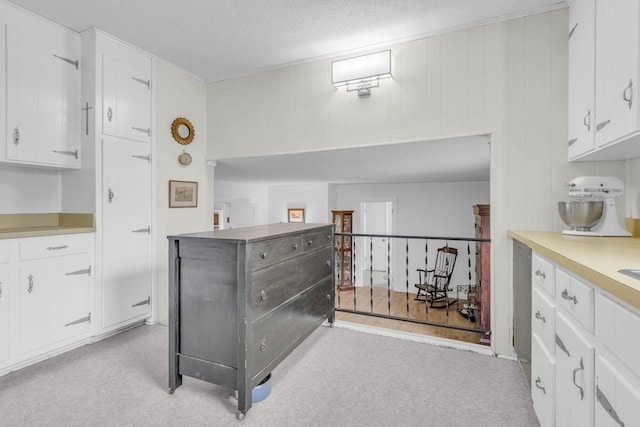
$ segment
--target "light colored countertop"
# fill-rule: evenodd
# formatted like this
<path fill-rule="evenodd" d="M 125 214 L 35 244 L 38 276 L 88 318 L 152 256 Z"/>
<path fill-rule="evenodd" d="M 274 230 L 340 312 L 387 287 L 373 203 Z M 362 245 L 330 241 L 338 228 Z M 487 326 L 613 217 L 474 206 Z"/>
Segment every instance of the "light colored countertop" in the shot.
<path fill-rule="evenodd" d="M 617 271 L 621 269 L 640 269 L 640 237 L 591 237 L 564 235 L 557 232 L 523 231 L 509 231 L 509 236 L 525 244 L 538 253 L 595 285 L 614 295 L 633 306 L 640 309 L 640 281 Z"/>
<path fill-rule="evenodd" d="M 65 234 L 88 233 L 95 232 L 94 214 L 45 213 L 43 214 L 0 214 L 0 239 L 18 238 Z"/>

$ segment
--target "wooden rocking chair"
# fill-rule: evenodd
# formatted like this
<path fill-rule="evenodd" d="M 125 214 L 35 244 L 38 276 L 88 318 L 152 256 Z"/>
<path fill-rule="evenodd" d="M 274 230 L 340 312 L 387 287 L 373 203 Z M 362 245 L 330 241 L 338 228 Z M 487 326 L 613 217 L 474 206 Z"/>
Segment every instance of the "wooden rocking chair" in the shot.
<path fill-rule="evenodd" d="M 438 249 L 434 268 L 430 270 L 422 269 L 417 269 L 419 276 L 419 282 L 415 286 L 418 290 L 415 300 L 428 302 L 432 308 L 444 308 L 456 302 L 456 300 L 449 300 L 448 292 L 452 290 L 448 288 L 454 268 L 457 256 L 457 249 L 446 246 Z"/>

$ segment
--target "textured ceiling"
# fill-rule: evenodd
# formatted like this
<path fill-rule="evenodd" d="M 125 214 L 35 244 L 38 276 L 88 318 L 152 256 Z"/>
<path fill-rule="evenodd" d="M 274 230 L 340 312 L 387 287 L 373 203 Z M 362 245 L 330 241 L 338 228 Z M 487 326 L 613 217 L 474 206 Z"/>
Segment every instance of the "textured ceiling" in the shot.
<path fill-rule="evenodd" d="M 97 27 L 172 63 L 207 81 L 216 81 L 310 59 L 412 39 L 447 30 L 565 7 L 566 0 L 292 0 L 10 0 L 12 2 L 73 30 L 80 32 L 91 27 Z"/>

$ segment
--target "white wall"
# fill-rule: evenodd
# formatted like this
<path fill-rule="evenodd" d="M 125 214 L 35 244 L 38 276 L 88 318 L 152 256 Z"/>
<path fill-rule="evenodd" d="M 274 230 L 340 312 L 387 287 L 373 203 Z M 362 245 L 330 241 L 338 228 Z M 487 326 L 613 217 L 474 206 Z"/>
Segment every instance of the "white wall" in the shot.
<path fill-rule="evenodd" d="M 513 298 L 510 243 L 507 234 L 509 229 L 560 230 L 564 227 L 557 212 L 557 201 L 566 199 L 565 181 L 580 175 L 612 175 L 625 179 L 625 162 L 589 162 L 576 164 L 567 162 L 567 51 L 568 12 L 564 9 L 556 11 L 480 26 L 391 46 L 395 61 L 394 80 L 384 80 L 368 98 L 358 98 L 355 94 L 337 90 L 330 85 L 330 63 L 338 57 L 325 59 L 208 85 L 209 158 L 218 158 L 348 147 L 471 134 L 491 134 L 492 278 L 492 347 L 497 354 L 514 356 L 512 345 L 512 304 Z"/>
<path fill-rule="evenodd" d="M 331 221 L 328 205 L 328 184 L 322 183 L 309 183 L 305 184 L 290 184 L 268 185 L 268 223 L 284 222 L 288 221 L 288 208 L 305 208 L 305 222 L 310 223 L 330 223 Z"/>
<path fill-rule="evenodd" d="M 209 230 L 213 230 L 213 168 L 205 161 L 207 149 L 206 88 L 205 83 L 176 67 L 163 61 L 155 61 L 154 85 L 155 89 L 155 113 L 154 117 L 156 145 L 153 150 L 154 162 L 155 221 L 154 234 L 156 255 L 155 276 L 157 295 L 157 317 L 160 322 L 168 319 L 168 243 L 166 237 L 170 235 Z M 198 208 L 168 208 L 168 180 L 198 181 Z M 176 117 L 185 117 L 194 125 L 195 137 L 192 143 L 186 146 L 179 145 L 173 138 L 170 131 L 172 122 Z M 193 160 L 191 165 L 183 166 L 176 160 L 183 149 L 190 153 Z"/>
<path fill-rule="evenodd" d="M 0 214 L 37 213 L 55 213 L 60 212 L 60 182 L 59 173 L 65 173 L 47 169 L 0 165 Z"/>
<path fill-rule="evenodd" d="M 362 202 L 391 201 L 394 205 L 394 220 L 392 234 L 403 235 L 441 237 L 475 237 L 473 204 L 489 204 L 489 181 L 476 182 L 377 184 L 346 184 L 330 186 L 330 197 L 332 201 L 329 210 L 354 210 L 353 219 L 354 232 L 363 233 L 363 216 L 361 210 Z M 392 249 L 394 259 L 391 266 L 393 287 L 404 292 L 407 278 L 405 268 L 408 261 L 409 280 L 409 292 L 415 292 L 414 283 L 417 283 L 416 268 L 425 268 L 425 244 L 423 240 L 409 239 L 408 260 L 404 240 L 395 240 Z M 433 268 L 437 248 L 446 244 L 458 249 L 459 253 L 451 285 L 468 284 L 467 242 L 431 240 L 429 244 L 428 267 Z M 475 243 L 470 243 L 472 255 L 471 262 L 472 281 L 475 281 Z M 356 251 L 356 259 L 361 261 L 365 251 L 360 238 Z"/>

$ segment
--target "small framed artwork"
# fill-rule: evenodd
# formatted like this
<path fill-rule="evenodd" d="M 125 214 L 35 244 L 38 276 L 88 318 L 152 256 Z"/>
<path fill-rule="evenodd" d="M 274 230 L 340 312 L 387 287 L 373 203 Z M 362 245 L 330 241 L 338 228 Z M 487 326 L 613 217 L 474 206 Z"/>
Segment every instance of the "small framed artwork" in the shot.
<path fill-rule="evenodd" d="M 289 208 L 288 211 L 288 222 L 293 223 L 304 223 L 305 221 L 305 212 L 304 208 Z"/>
<path fill-rule="evenodd" d="M 197 207 L 197 196 L 198 184 L 197 182 L 183 181 L 169 180 L 169 208 L 193 207 Z"/>

